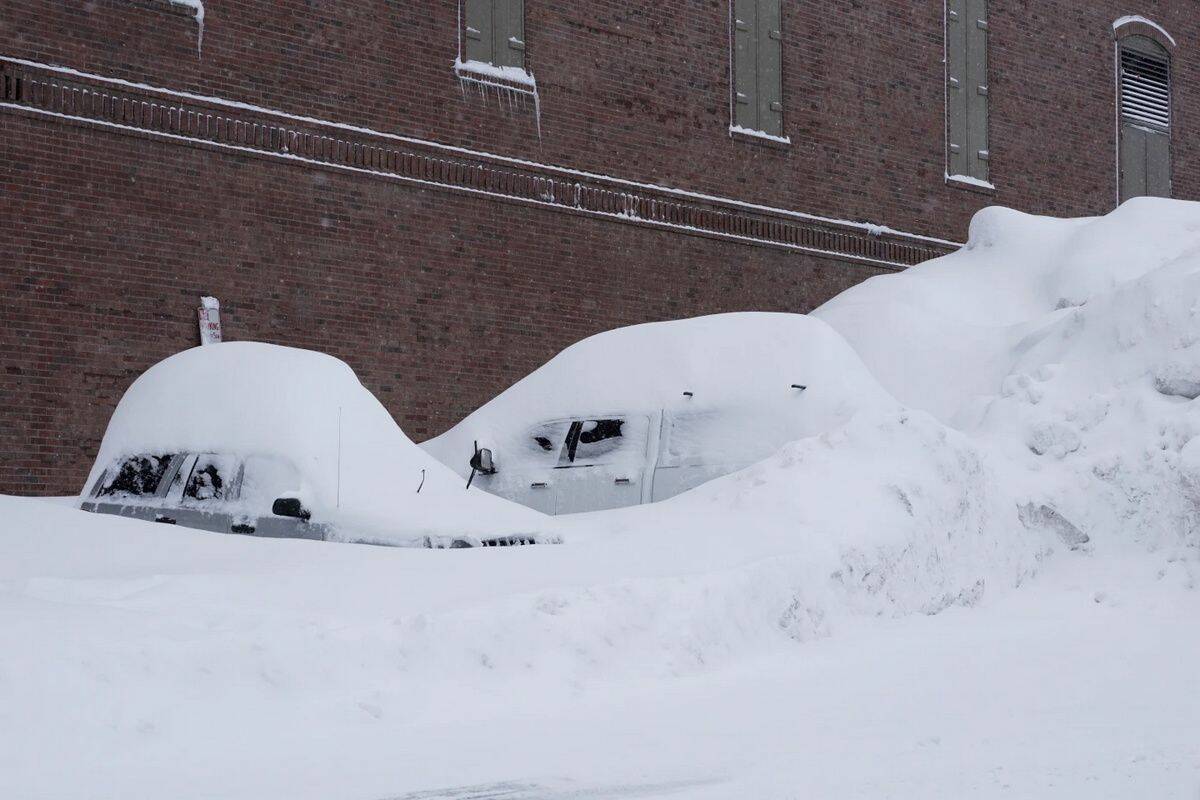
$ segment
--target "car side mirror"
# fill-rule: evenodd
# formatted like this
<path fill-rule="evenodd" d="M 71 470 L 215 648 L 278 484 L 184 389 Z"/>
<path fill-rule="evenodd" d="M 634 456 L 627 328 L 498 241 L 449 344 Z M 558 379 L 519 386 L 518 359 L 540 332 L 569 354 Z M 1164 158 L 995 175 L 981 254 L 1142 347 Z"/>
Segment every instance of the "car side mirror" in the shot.
<path fill-rule="evenodd" d="M 495 474 L 497 470 L 494 464 L 492 451 L 486 447 L 482 449 L 476 449 L 470 461 L 470 465 L 473 470 L 483 474 Z"/>
<path fill-rule="evenodd" d="M 282 498 L 278 498 L 273 502 L 272 513 L 277 516 L 283 517 L 296 518 L 306 521 L 310 520 L 311 515 L 310 511 L 304 507 L 300 498 L 292 497 L 286 497 Z"/>

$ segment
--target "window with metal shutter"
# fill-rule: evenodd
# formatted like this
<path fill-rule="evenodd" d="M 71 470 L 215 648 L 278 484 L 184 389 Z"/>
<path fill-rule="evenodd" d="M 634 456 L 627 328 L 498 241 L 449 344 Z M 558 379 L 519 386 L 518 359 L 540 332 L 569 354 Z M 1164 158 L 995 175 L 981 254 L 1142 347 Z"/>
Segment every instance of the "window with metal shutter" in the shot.
<path fill-rule="evenodd" d="M 524 69 L 524 19 L 523 0 L 462 0 L 464 17 L 463 44 L 463 56 L 465 60 Z"/>
<path fill-rule="evenodd" d="M 958 177 L 988 182 L 990 173 L 988 52 L 988 27 L 987 0 L 946 0 L 946 22 L 947 172 L 951 178 Z"/>
<path fill-rule="evenodd" d="M 494 39 L 493 18 L 493 0 L 463 0 L 464 22 L 462 57 L 466 60 L 487 63 L 493 63 L 493 43 Z"/>
<path fill-rule="evenodd" d="M 1119 108 L 1120 112 L 1119 175 L 1120 200 L 1141 196 L 1171 196 L 1171 76 L 1169 55 L 1161 45 L 1144 36 L 1130 36 L 1121 40 L 1119 51 Z"/>
<path fill-rule="evenodd" d="M 1123 118 L 1163 128 L 1169 128 L 1171 119 L 1170 94 L 1170 69 L 1166 54 L 1148 54 L 1128 45 L 1121 49 L 1121 110 Z"/>
<path fill-rule="evenodd" d="M 744 130 L 764 133 L 774 137 L 783 137 L 782 66 L 782 14 L 780 0 L 733 0 L 733 125 Z"/>

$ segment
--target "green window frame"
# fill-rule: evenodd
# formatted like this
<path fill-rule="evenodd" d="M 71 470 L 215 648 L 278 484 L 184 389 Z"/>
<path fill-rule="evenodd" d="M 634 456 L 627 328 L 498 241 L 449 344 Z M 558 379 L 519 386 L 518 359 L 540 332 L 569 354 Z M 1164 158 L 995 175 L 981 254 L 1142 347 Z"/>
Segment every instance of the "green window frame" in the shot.
<path fill-rule="evenodd" d="M 465 61 L 489 64 L 494 66 L 525 69 L 524 0 L 462 0 L 463 15 L 461 37 L 462 46 L 460 56 Z"/>
<path fill-rule="evenodd" d="M 946 119 L 947 176 L 951 179 L 964 178 L 985 183 L 990 182 L 990 157 L 988 62 L 988 13 L 987 0 L 946 0 Z"/>
<path fill-rule="evenodd" d="M 782 87 L 782 12 L 780 0 L 731 0 L 732 56 L 732 98 L 731 127 L 745 131 L 761 133 L 774 138 L 784 139 Z"/>

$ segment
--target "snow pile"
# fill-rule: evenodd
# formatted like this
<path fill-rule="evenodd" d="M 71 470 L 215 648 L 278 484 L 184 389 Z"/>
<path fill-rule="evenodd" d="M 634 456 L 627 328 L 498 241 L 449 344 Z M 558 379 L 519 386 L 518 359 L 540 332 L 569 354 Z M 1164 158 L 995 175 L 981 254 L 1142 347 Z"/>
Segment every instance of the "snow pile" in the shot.
<path fill-rule="evenodd" d="M 1138 197 L 1103 218 L 1059 219 L 1036 217 L 1000 207 L 984 208 L 972 221 L 968 244 L 960 251 L 895 274 L 875 277 L 842 293 L 812 313 L 844 336 L 882 385 L 906 405 L 926 409 L 948 423 L 974 398 L 995 396 L 1031 337 L 1055 319 L 1055 311 L 1078 305 L 1194 252 L 1200 244 L 1197 207 L 1195 203 Z"/>
<path fill-rule="evenodd" d="M 1008 486 L 1038 507 L 1046 503 L 1086 535 L 1107 537 L 1110 542 L 1134 540 L 1153 547 L 1196 546 L 1199 496 L 1193 455 L 1200 451 L 1200 411 L 1190 402 L 1200 391 L 1200 204 L 1142 197 L 1101 218 L 1072 220 L 1036 218 L 997 208 L 981 211 L 972 224 L 970 242 L 964 250 L 897 275 L 873 279 L 842 294 L 815 313 L 845 335 L 884 385 L 902 400 L 952 423 L 1008 461 Z"/>
<path fill-rule="evenodd" d="M 346 364 L 324 354 L 252 342 L 228 342 L 186 350 L 152 367 L 129 388 L 113 414 L 85 489 L 90 490 L 105 469 L 126 455 L 189 452 L 287 458 L 299 471 L 302 481 L 294 488 L 318 521 L 332 521 L 348 537 L 387 541 L 410 540 L 427 534 L 488 535 L 537 532 L 543 526 L 540 515 L 477 490 L 464 490 L 464 481 L 411 442 L 380 403 L 358 380 Z"/>
<path fill-rule="evenodd" d="M 455 670 L 468 680 L 483 657 L 495 674 L 527 675 L 547 685 L 688 674 L 744 659 L 753 653 L 771 653 L 848 628 L 856 617 L 931 614 L 979 603 L 988 591 L 1004 592 L 1034 576 L 1044 558 L 1061 544 L 1050 531 L 1027 530 L 987 454 L 920 411 L 861 416 L 836 431 L 794 443 L 760 464 L 662 503 L 557 519 L 569 545 L 538 557 L 550 587 L 497 600 L 479 608 L 423 614 L 407 654 L 412 661 Z M 583 563 L 591 579 L 575 580 Z"/>
<path fill-rule="evenodd" d="M 1200 410 L 1193 401 L 1200 393 L 1200 254 L 1188 254 L 1122 284 L 1109 293 L 1090 295 L 1085 305 L 1065 311 L 1031 340 L 1024 341 L 1011 371 L 1002 381 L 999 396 L 981 407 L 978 431 L 1011 452 L 1013 459 L 1027 464 L 1035 480 L 1043 483 L 1059 474 L 1059 504 L 1094 535 L 1107 535 L 1111 541 L 1133 538 L 1151 546 L 1200 545 Z"/>
<path fill-rule="evenodd" d="M 649 557 L 707 572 L 731 563 L 748 562 L 743 585 L 725 592 L 706 586 L 704 603 L 695 604 L 696 619 L 678 627 L 683 631 L 728 624 L 715 640 L 740 639 L 755 629 L 767 643 L 781 634 L 800 641 L 831 633 L 836 625 L 858 615 L 936 614 L 951 606 L 974 606 L 989 588 L 1011 589 L 1035 574 L 1042 560 L 1059 544 L 1052 535 L 1020 525 L 1018 505 L 988 453 L 923 412 L 896 411 L 860 415 L 838 430 L 792 443 L 764 462 L 657 505 L 631 508 L 607 516 L 604 535 Z M 596 514 L 562 520 L 577 542 L 602 519 Z"/>
<path fill-rule="evenodd" d="M 501 560 L 480 561 L 475 555 L 391 565 L 388 580 L 402 584 L 382 592 L 375 579 L 362 579 L 360 590 L 395 611 L 388 639 L 402 642 L 404 673 L 416 686 L 474 686 L 482 664 L 496 679 L 536 679 L 545 690 L 567 693 L 577 684 L 684 675 L 831 634 L 857 616 L 927 614 L 978 603 L 991 588 L 1011 588 L 1033 575 L 1055 539 L 1018 523 L 1018 507 L 984 451 L 924 413 L 903 411 L 873 380 L 843 341 L 826 324 L 797 315 L 739 314 L 624 329 L 581 342 L 483 410 L 490 414 L 524 414 L 536 419 L 572 412 L 585 400 L 602 409 L 644 407 L 733 410 L 737 419 L 791 444 L 761 464 L 666 503 L 554 521 L 462 485 L 462 480 L 409 442 L 344 363 L 319 354 L 252 343 L 227 343 L 186 351 L 152 368 L 130 388 L 111 420 L 96 469 L 127 453 L 186 451 L 280 454 L 298 465 L 307 483 L 298 489 L 318 519 L 327 513 L 360 531 L 366 526 L 403 532 L 485 530 L 529 521 L 566 536 L 564 547 L 524 548 Z M 248 605 L 264 583 L 260 576 L 241 589 Z M 340 604 L 361 609 L 339 583 Z M 208 587 L 185 582 L 212 604 Z M 237 595 L 222 584 L 222 605 Z"/>
<path fill-rule="evenodd" d="M 1173 582 L 1155 579 L 1159 562 L 1052 558 L 1021 592 L 960 592 L 980 577 L 1011 574 L 1007 554 L 980 572 L 950 562 L 988 554 L 972 545 L 1002 536 L 1003 501 L 988 491 L 996 476 L 985 462 L 960 491 L 951 475 L 976 457 L 969 443 L 916 414 L 893 418 L 881 439 L 867 426 L 781 453 L 774 465 L 728 479 L 748 501 L 760 480 L 830 474 L 806 493 L 811 502 L 863 467 L 847 455 L 857 449 L 886 462 L 866 469 L 859 490 L 907 470 L 928 477 L 902 482 L 897 493 L 871 493 L 844 523 L 829 509 L 816 509 L 791 546 L 781 525 L 765 544 L 709 491 L 696 510 L 718 510 L 711 529 L 617 532 L 556 547 L 429 551 L 222 536 L 77 511 L 33 500 L 0 497 L 0 796 L 110 798 L 150 796 L 249 798 L 676 797 L 693 800 L 894 795 L 1055 797 L 1103 790 L 1113 796 L 1185 797 L 1200 777 L 1194 746 L 1200 733 L 1195 592 L 1181 592 L 1187 563 Z M 899 607 L 937 613 L 863 624 L 860 613 Z M 888 553 L 887 559 L 841 560 L 835 555 L 847 545 Z M 675 522 L 688 521 L 680 499 L 663 505 Z M 925 454 L 906 470 L 912 443 Z M 883 531 L 897 517 L 905 532 Z M 823 548 L 818 528 L 836 540 Z M 71 769 L 54 768 L 69 752 Z"/>
<path fill-rule="evenodd" d="M 730 315 L 612 332 L 575 346 L 473 416 L 541 420 L 580 413 L 700 405 L 789 420 L 796 439 L 759 463 L 659 504 L 546 520 L 566 541 L 558 547 L 425 551 L 220 536 L 90 514 L 28 500 L 0 500 L 0 795 L 131 796 L 311 797 L 614 796 L 750 797 L 1151 795 L 1188 798 L 1200 781 L 1196 617 L 1200 607 L 1200 205 L 1143 199 L 1098 219 L 1049 221 L 995 208 L 978 214 L 963 252 L 851 289 L 807 319 L 788 315 Z M 310 353 L 231 343 L 180 354 L 139 379 L 115 414 L 100 459 L 151 448 L 279 450 L 300 465 L 312 496 L 327 506 L 341 439 L 342 509 L 417 526 L 526 521 L 523 510 L 473 491 L 409 442 L 342 363 Z M 485 429 L 468 423 L 444 444 L 454 464 Z M 45 769 L 71 752 L 73 770 Z M 403 503 L 422 468 L 427 485 Z M 513 444 L 481 440 L 504 456 Z"/>

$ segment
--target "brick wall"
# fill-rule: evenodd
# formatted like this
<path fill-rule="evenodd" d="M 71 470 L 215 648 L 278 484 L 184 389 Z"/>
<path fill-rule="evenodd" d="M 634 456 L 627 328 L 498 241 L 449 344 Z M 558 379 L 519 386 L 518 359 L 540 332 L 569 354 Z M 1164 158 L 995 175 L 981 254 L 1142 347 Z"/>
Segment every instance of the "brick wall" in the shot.
<path fill-rule="evenodd" d="M 0 289 L 3 310 L 0 436 L 0 492 L 78 491 L 109 415 L 124 389 L 146 366 L 196 342 L 196 307 L 201 294 L 219 296 L 227 338 L 263 340 L 326 351 L 348 362 L 415 440 L 435 434 L 573 341 L 616 325 L 727 310 L 804 310 L 879 269 L 436 191 L 78 128 L 10 115 L 0 145 L 7 220 L 0 228 Z"/>
<path fill-rule="evenodd" d="M 1196 137 L 1190 136 L 1200 12 L 1189 0 L 1146 0 L 1134 8 L 1108 1 L 991 2 L 992 194 L 948 186 L 944 182 L 941 0 L 785 4 L 785 126 L 789 147 L 728 136 L 728 2 L 712 0 L 526 2 L 528 65 L 538 80 L 541 132 L 532 113 L 455 78 L 457 4 L 369 1 L 303 4 L 246 0 L 207 0 L 202 51 L 190 11 L 162 0 L 7 1 L 0 5 L 0 57 L 25 59 L 506 156 L 962 241 L 972 212 L 993 202 L 1041 213 L 1102 213 L 1113 206 L 1116 185 L 1112 19 L 1129 12 L 1153 17 L 1175 35 L 1175 186 L 1178 197 L 1198 196 Z M 195 307 L 201 293 L 220 297 L 227 335 L 321 349 L 348 361 L 415 440 L 436 433 L 568 344 L 595 331 L 634 322 L 740 309 L 804 311 L 876 271 L 871 265 L 464 194 L 0 109 L 0 315 L 0 406 L 0 492 L 76 492 L 113 406 L 130 381 L 151 363 L 196 341 Z"/>

